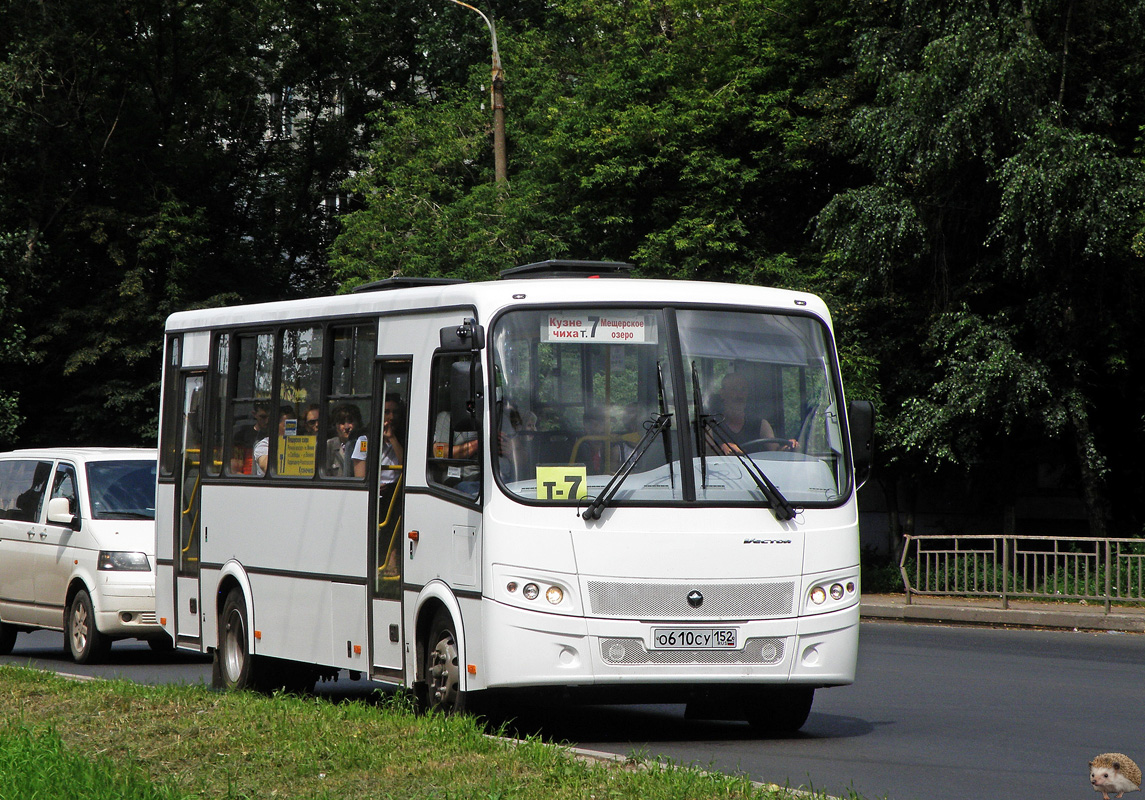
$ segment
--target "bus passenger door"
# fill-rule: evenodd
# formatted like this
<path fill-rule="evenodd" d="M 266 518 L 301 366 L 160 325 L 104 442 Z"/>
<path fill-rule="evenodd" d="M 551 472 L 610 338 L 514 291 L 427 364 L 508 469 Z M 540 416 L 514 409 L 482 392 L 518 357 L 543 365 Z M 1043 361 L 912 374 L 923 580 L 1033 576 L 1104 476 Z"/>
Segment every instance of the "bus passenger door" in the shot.
<path fill-rule="evenodd" d="M 199 641 L 201 635 L 200 582 L 200 531 L 202 412 L 204 373 L 189 373 L 181 376 L 180 414 L 178 435 L 179 453 L 175 477 L 178 502 L 174 522 L 174 556 L 176 581 L 175 594 L 175 627 L 176 641 Z"/>
<path fill-rule="evenodd" d="M 375 397 L 382 398 L 383 408 L 376 438 L 380 445 L 373 448 L 370 457 L 376 469 L 378 489 L 369 549 L 371 564 L 371 678 L 401 680 L 403 675 L 402 601 L 405 479 L 404 470 L 408 437 L 410 360 L 386 360 L 379 362 Z"/>

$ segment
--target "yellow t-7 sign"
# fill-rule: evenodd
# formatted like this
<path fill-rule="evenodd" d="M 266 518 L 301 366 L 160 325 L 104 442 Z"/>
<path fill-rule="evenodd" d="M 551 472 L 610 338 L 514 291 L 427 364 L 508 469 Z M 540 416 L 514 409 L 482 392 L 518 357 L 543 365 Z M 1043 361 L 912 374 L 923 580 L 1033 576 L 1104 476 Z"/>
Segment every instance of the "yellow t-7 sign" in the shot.
<path fill-rule="evenodd" d="M 537 498 L 547 500 L 559 500 L 582 499 L 587 496 L 587 467 L 583 465 L 538 465 L 536 468 Z"/>

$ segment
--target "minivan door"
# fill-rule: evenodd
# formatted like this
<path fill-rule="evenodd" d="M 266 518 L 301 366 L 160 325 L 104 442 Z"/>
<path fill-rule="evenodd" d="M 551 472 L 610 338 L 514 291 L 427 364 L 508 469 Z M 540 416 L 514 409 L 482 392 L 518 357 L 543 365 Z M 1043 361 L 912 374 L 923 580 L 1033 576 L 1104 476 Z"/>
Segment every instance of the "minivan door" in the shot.
<path fill-rule="evenodd" d="M 74 464 L 60 461 L 57 465 L 51 486 L 50 498 L 63 498 L 69 500 L 69 509 L 76 523 L 71 525 L 48 521 L 45 514 L 43 546 L 37 556 L 35 577 L 36 606 L 52 615 L 52 627 L 62 626 L 68 582 L 73 570 L 73 561 L 79 556 L 73 555 L 74 548 L 79 545 L 80 514 L 78 478 Z M 95 553 L 89 545 L 84 555 L 91 560 L 86 566 L 95 574 Z"/>
<path fill-rule="evenodd" d="M 51 460 L 14 459 L 0 462 L 0 506 L 3 510 L 0 516 L 0 617 L 4 622 L 33 624 L 35 613 L 35 558 L 47 533 L 41 523 L 53 464 Z"/>

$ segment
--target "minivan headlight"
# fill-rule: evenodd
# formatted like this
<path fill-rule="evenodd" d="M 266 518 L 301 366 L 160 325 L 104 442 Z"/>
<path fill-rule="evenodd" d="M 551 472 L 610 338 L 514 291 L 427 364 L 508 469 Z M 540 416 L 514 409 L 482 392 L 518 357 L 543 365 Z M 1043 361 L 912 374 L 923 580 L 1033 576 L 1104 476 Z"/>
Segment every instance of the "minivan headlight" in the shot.
<path fill-rule="evenodd" d="M 98 561 L 98 570 L 103 571 L 150 571 L 149 561 L 146 554 L 141 552 L 117 551 L 100 551 Z"/>

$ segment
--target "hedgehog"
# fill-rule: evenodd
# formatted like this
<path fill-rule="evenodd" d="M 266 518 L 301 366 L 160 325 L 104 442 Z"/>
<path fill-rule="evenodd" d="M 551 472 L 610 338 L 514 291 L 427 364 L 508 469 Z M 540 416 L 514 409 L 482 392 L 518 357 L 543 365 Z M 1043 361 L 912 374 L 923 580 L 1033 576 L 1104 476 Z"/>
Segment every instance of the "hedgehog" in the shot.
<path fill-rule="evenodd" d="M 1140 768 L 1127 756 L 1117 753 L 1106 753 L 1097 756 L 1089 762 L 1091 784 L 1094 790 L 1102 793 L 1104 800 L 1109 800 L 1110 794 L 1115 793 L 1117 798 L 1121 798 L 1125 792 L 1140 790 L 1142 775 Z"/>

